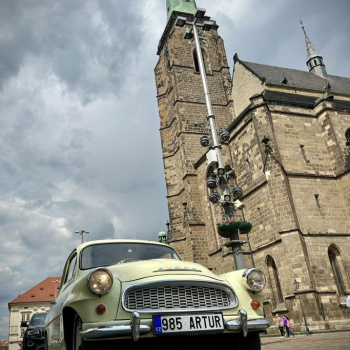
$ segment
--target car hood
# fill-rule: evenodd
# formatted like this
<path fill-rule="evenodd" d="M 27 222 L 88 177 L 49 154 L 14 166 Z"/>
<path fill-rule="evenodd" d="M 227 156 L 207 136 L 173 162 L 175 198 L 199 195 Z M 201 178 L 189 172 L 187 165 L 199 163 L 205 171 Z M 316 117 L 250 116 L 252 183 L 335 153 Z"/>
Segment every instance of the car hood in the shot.
<path fill-rule="evenodd" d="M 155 277 L 178 276 L 184 278 L 187 276 L 193 276 L 204 277 L 218 281 L 224 281 L 222 279 L 203 266 L 192 262 L 186 262 L 170 259 L 154 259 L 156 260 L 137 261 L 109 266 L 108 269 L 113 273 L 114 277 L 118 279 L 122 282 L 126 282 Z"/>

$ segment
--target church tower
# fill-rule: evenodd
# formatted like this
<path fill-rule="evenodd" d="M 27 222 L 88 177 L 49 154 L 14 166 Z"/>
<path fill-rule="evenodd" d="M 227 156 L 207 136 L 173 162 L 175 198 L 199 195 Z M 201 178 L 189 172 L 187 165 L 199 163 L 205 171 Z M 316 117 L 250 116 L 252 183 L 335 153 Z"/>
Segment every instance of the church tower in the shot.
<path fill-rule="evenodd" d="M 171 229 L 168 239 L 170 245 L 177 249 L 184 259 L 201 263 L 211 268 L 208 258 L 208 252 L 217 250 L 222 245 L 216 229 L 214 217 L 218 215 L 213 212 L 213 207 L 207 199 L 206 174 L 196 171 L 196 165 L 205 154 L 206 150 L 200 144 L 199 140 L 202 135 L 209 135 L 207 124 L 205 98 L 198 63 L 194 39 L 184 39 L 185 30 L 191 26 L 178 27 L 174 24 L 179 16 L 185 18 L 189 22 L 193 22 L 197 8 L 194 0 L 167 0 L 167 23 L 159 44 L 157 52 L 159 59 L 155 69 L 155 73 L 160 120 L 160 128 Z M 225 129 L 234 119 L 231 93 L 232 83 L 223 41 L 218 32 L 218 26 L 215 21 L 209 17 L 205 16 L 202 21 L 214 21 L 211 31 L 204 31 L 202 25 L 198 29 L 213 109 L 216 117 L 216 124 L 219 131 Z M 232 260 L 229 266 L 232 270 Z"/>
<path fill-rule="evenodd" d="M 257 267 L 265 273 L 267 282 L 264 292 L 264 310 L 268 319 L 273 323 L 277 314 L 288 315 L 297 332 L 306 332 L 305 318 L 309 323 L 310 331 L 341 329 L 348 329 L 349 319 L 343 293 L 350 287 L 350 78 L 328 75 L 322 57 L 316 52 L 303 27 L 306 43 L 309 72 L 248 62 L 234 56 L 233 79 L 230 74 L 223 41 L 218 34 L 218 26 L 212 18 L 204 16 L 199 32 L 209 90 L 218 133 L 226 130 L 230 137 L 220 145 L 224 164 L 232 166 L 236 175 L 229 180 L 231 189 L 236 186 L 242 190 L 241 205 L 234 216 L 240 221 L 247 220 L 252 224 L 252 230 L 246 236 L 240 233 L 239 239 L 246 242 L 242 249 L 246 268 Z M 188 35 L 198 9 L 194 0 L 167 0 L 167 23 L 160 41 L 157 53 L 159 57 L 155 70 L 162 147 L 170 221 L 168 243 L 176 249 L 184 259 L 197 262 L 220 274 L 235 269 L 234 251 L 231 247 L 232 240 L 219 236 L 217 226 L 224 216 L 220 204 L 214 205 L 208 199 L 207 179 L 212 172 L 205 148 L 200 145 L 200 137 L 209 135 L 205 96 L 194 41 Z M 205 21 L 215 24 L 206 32 Z M 184 27 L 178 27 L 180 19 Z"/>

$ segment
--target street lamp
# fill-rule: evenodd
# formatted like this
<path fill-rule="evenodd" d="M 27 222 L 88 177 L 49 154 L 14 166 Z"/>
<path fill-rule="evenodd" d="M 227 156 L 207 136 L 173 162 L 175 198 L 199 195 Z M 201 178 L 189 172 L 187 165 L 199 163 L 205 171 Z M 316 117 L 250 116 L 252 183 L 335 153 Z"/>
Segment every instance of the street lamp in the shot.
<path fill-rule="evenodd" d="M 55 295 L 55 300 L 56 302 L 57 294 L 57 283 L 61 282 L 58 280 L 54 280 L 56 281 L 52 281 L 52 283 L 55 283 L 55 290 L 54 297 Z"/>
<path fill-rule="evenodd" d="M 75 233 L 81 235 L 81 244 L 83 244 L 83 235 L 85 234 L 89 234 L 89 231 L 83 230 L 79 230 L 81 231 L 75 231 Z"/>
<path fill-rule="evenodd" d="M 302 304 L 302 302 L 299 294 L 299 297 L 300 305 L 304 320 L 305 327 L 306 331 L 306 335 L 311 335 L 311 333 L 308 327 L 308 325 L 306 319 L 306 318 Z M 294 289 L 294 294 L 298 293 L 299 287 L 299 282 L 295 279 L 293 283 L 295 290 Z"/>
<path fill-rule="evenodd" d="M 210 180 L 207 186 L 212 189 L 209 195 L 209 199 L 213 204 L 220 203 L 224 210 L 227 221 L 234 220 L 234 215 L 235 205 L 232 199 L 228 182 L 228 176 L 226 173 L 221 150 L 220 138 L 224 142 L 229 141 L 229 133 L 226 131 L 219 136 L 216 126 L 215 117 L 212 107 L 209 89 L 207 81 L 204 63 L 197 27 L 201 27 L 205 31 L 209 31 L 215 23 L 212 19 L 205 21 L 204 17 L 206 10 L 198 7 L 193 23 L 189 21 L 184 17 L 178 16 L 174 25 L 181 27 L 185 26 L 186 24 L 191 26 L 191 28 L 186 28 L 184 39 L 194 39 L 201 78 L 203 87 L 206 106 L 208 124 L 211 135 L 211 140 L 210 144 L 207 137 L 202 137 L 200 142 L 203 147 L 210 147 L 206 155 L 208 166 L 212 165 L 215 166 L 215 174 L 217 178 L 218 189 L 220 193 L 214 190 L 215 182 Z M 237 270 L 246 268 L 245 267 L 241 246 L 246 242 L 239 239 L 238 231 L 229 233 L 230 243 L 234 257 L 235 267 Z"/>

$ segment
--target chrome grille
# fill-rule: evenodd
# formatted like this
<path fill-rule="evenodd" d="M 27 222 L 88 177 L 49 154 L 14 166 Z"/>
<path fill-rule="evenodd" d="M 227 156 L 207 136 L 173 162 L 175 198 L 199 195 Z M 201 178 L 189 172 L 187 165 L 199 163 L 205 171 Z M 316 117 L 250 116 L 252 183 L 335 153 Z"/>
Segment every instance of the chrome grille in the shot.
<path fill-rule="evenodd" d="M 223 309 L 237 306 L 237 301 L 232 291 L 228 288 L 218 284 L 210 284 L 208 283 L 200 285 L 187 284 L 175 284 L 173 281 L 172 285 L 166 285 L 158 283 L 154 284 L 149 284 L 132 287 L 125 292 L 123 303 L 126 310 L 132 310 L 142 312 L 157 310 L 167 311 L 182 310 L 196 310 Z"/>

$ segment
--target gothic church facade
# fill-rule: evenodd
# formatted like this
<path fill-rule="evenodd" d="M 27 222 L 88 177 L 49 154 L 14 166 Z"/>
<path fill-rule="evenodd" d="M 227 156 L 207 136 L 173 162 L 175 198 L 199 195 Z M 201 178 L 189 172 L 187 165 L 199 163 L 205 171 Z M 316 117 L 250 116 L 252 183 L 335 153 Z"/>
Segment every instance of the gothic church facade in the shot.
<path fill-rule="evenodd" d="M 350 328 L 350 316 L 345 306 L 344 291 L 350 289 L 350 79 L 328 75 L 323 59 L 316 51 L 305 32 L 308 72 L 242 61 L 236 53 L 234 60 L 234 72 L 231 76 L 223 42 L 216 23 L 210 31 L 199 31 L 207 78 L 218 129 L 230 131 L 230 140 L 222 146 L 224 161 L 235 169 L 237 179 L 231 179 L 231 185 L 242 187 L 244 208 L 236 211 L 236 217 L 250 221 L 253 225 L 253 231 L 241 238 L 248 242 L 242 247 L 246 267 L 259 267 L 267 276 L 264 306 L 265 314 L 272 322 L 275 314 L 287 314 L 293 321 L 296 330 L 304 331 L 301 302 L 311 331 Z M 225 245 L 228 240 L 219 236 L 216 227 L 223 219 L 222 208 L 208 201 L 206 150 L 199 143 L 199 137 L 208 134 L 205 102 L 194 41 L 184 39 L 185 28 L 175 26 L 176 17 L 181 16 L 192 22 L 196 7 L 195 0 L 167 0 L 168 21 L 158 47 L 159 58 L 155 71 L 160 121 L 160 129 L 170 222 L 168 241 L 185 259 L 201 263 L 219 274 L 235 269 L 231 249 Z M 295 290 L 295 281 L 299 282 L 299 288 Z"/>

